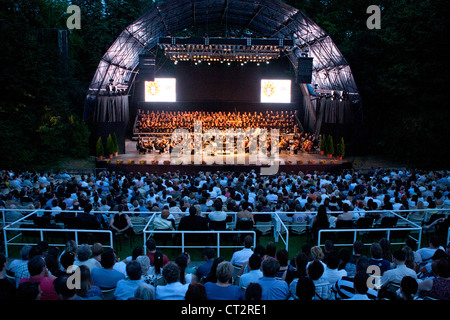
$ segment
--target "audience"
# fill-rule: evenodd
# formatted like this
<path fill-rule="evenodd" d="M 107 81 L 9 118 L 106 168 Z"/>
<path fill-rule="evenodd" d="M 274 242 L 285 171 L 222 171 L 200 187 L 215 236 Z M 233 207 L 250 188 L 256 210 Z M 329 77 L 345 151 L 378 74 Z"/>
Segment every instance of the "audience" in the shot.
<path fill-rule="evenodd" d="M 101 298 L 99 288 L 116 288 L 118 296 L 122 294 L 119 283 L 137 281 L 122 299 L 221 299 L 236 287 L 228 279 L 229 264 L 242 267 L 239 279 L 239 293 L 228 297 L 253 300 L 316 299 L 380 299 L 387 296 L 378 294 L 388 287 L 398 299 L 412 300 L 419 298 L 449 299 L 449 260 L 441 234 L 427 228 L 429 246 L 418 250 L 412 245 L 391 248 L 389 240 L 384 238 L 370 246 L 370 250 L 357 240 L 353 245 L 353 254 L 346 249 L 330 251 L 316 247 L 297 255 L 286 264 L 283 253 L 273 245 L 263 254 L 244 241 L 244 248 L 235 252 L 228 262 L 222 258 L 214 259 L 214 250 L 204 250 L 205 261 L 194 271 L 188 269 L 189 259 L 184 256 L 171 263 L 168 257 L 156 248 L 156 242 L 152 239 L 146 242 L 147 259 L 123 260 L 126 267 L 136 269 L 133 278 L 115 271 L 116 257 L 112 249 L 103 249 L 101 243 L 77 246 L 73 241 L 67 243 L 65 250 L 59 254 L 57 248 L 44 248 L 44 244 L 22 247 L 20 258 L 2 266 L 0 282 L 5 283 L 6 271 L 15 276 L 16 299 L 72 299 Z M 219 220 L 225 215 L 237 214 L 239 219 L 266 218 L 271 221 L 275 210 L 283 215 L 283 221 L 292 222 L 289 212 L 301 213 L 304 222 L 316 231 L 334 225 L 340 211 L 345 211 L 339 219 L 357 220 L 361 216 L 370 216 L 370 210 L 380 209 L 379 218 L 389 215 L 388 208 L 396 210 L 405 217 L 416 208 L 431 209 L 450 208 L 448 171 L 437 171 L 374 169 L 365 173 L 350 168 L 338 173 L 312 172 L 294 174 L 281 172 L 273 177 L 258 176 L 254 173 L 220 172 L 199 172 L 195 174 L 166 173 L 162 174 L 102 172 L 95 177 L 91 175 L 72 176 L 59 174 L 2 171 L 3 192 L 1 198 L 4 207 L 16 209 L 43 208 L 35 214 L 42 216 L 48 210 L 50 223 L 56 223 L 56 216 L 66 213 L 90 214 L 101 207 L 101 214 L 111 225 L 100 227 L 131 235 L 132 225 L 128 220 L 131 215 L 162 213 L 174 230 L 209 230 L 208 221 Z M 74 292 L 61 285 L 60 281 L 71 264 L 81 266 L 83 287 Z M 363 280 L 368 278 L 367 269 L 369 265 L 380 267 L 381 288 L 362 286 Z M 151 290 L 152 286 L 142 286 L 149 274 L 161 274 L 166 284 Z M 193 284 L 192 271 L 202 284 Z M 426 225 L 425 215 L 415 222 Z M 7 289 L 0 289 L 2 296 L 7 294 Z M 436 224 L 442 223 L 440 219 L 435 219 Z M 212 287 L 214 294 L 207 295 Z M 280 261 L 286 269 L 281 270 Z M 20 193 L 26 189 L 26 195 Z"/>

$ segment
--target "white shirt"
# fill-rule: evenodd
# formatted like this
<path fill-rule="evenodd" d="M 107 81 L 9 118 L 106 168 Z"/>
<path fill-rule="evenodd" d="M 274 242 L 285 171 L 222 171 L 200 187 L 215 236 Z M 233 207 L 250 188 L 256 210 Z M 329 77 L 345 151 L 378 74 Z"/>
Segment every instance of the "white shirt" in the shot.
<path fill-rule="evenodd" d="M 250 283 L 254 282 L 256 283 L 262 276 L 263 278 L 263 274 L 261 270 L 257 269 L 258 270 L 251 270 L 248 272 L 242 275 L 239 280 L 239 286 L 241 289 L 246 288 L 247 288 Z"/>
<path fill-rule="evenodd" d="M 234 252 L 232 257 L 230 261 L 232 265 L 241 266 L 246 262 L 248 261 L 250 257 L 253 253 L 253 250 L 249 248 L 242 248 L 244 249 Z"/>
<path fill-rule="evenodd" d="M 188 289 L 189 284 L 182 284 L 179 282 L 176 282 L 165 285 L 160 285 L 156 287 L 156 300 L 184 300 L 186 292 Z"/>
<path fill-rule="evenodd" d="M 405 265 L 397 265 L 395 269 L 388 270 L 384 272 L 381 278 L 381 286 L 382 286 L 390 282 L 398 284 L 400 284 L 403 277 L 407 276 L 411 276 L 412 278 L 417 279 L 417 275 L 415 271 L 414 270 L 409 268 Z"/>
<path fill-rule="evenodd" d="M 331 269 L 327 267 L 326 267 L 324 272 L 321 277 L 322 280 L 327 281 L 332 285 L 334 285 L 341 277 L 346 276 L 347 276 L 347 272 L 345 269 L 339 270 L 335 269 Z"/>

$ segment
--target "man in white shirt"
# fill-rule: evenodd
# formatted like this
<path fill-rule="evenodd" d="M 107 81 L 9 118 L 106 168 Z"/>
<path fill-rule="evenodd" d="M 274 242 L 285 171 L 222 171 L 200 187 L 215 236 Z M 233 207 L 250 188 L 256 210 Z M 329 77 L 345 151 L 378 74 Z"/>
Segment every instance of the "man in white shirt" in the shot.
<path fill-rule="evenodd" d="M 339 270 L 338 271 L 338 267 L 340 262 L 339 252 L 333 251 L 328 254 L 326 258 L 326 267 L 324 272 L 322 276 L 322 280 L 328 281 L 331 285 L 334 285 L 341 277 L 346 276 L 347 276 L 347 272 L 345 269 Z"/>
<path fill-rule="evenodd" d="M 130 261 L 126 267 L 126 271 L 128 278 L 124 279 L 118 281 L 114 295 L 117 300 L 127 300 L 132 297 L 134 297 L 134 293 L 141 284 L 145 284 L 144 280 L 141 278 L 142 274 L 142 267 L 138 261 Z"/>
<path fill-rule="evenodd" d="M 417 279 L 417 273 L 412 269 L 408 268 L 405 264 L 406 256 L 405 252 L 400 249 L 393 252 L 393 261 L 396 267 L 394 269 L 388 270 L 384 272 L 381 278 L 381 283 L 380 283 L 382 287 L 388 285 L 389 283 L 393 283 L 399 285 L 401 281 L 404 276 L 410 276 L 415 279 Z"/>
<path fill-rule="evenodd" d="M 245 273 L 240 277 L 239 282 L 239 286 L 243 291 L 243 293 L 251 282 L 256 283 L 263 275 L 262 271 L 260 269 L 262 260 L 260 256 L 257 254 L 252 254 L 249 259 L 248 262 L 247 266 L 249 270 L 247 273 Z"/>
<path fill-rule="evenodd" d="M 234 252 L 230 261 L 232 265 L 240 267 L 246 262 L 248 261 L 250 257 L 253 253 L 253 250 L 250 248 L 253 244 L 253 237 L 249 235 L 247 235 L 244 239 L 244 248 L 241 250 Z"/>

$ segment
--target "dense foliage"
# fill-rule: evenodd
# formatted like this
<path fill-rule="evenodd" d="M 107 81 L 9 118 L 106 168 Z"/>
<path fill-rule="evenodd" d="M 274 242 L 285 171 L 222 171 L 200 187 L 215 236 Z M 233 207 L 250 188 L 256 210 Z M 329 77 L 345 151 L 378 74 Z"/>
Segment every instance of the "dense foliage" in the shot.
<path fill-rule="evenodd" d="M 90 154 L 88 143 L 89 132 L 82 119 L 85 93 L 102 56 L 124 28 L 154 5 L 154 1 L 138 0 L 29 0 L 0 0 L 0 62 L 2 70 L 0 77 L 1 98 L 0 103 L 0 147 L 2 151 L 0 167 L 5 168 L 29 167 L 34 164 L 49 163 L 65 157 L 85 157 Z M 446 0 L 379 0 L 382 9 L 380 30 L 368 30 L 366 8 L 373 3 L 368 0 L 287 0 L 286 2 L 303 11 L 330 35 L 350 64 L 362 97 L 366 132 L 365 148 L 359 151 L 363 154 L 383 155 L 394 160 L 408 161 L 423 167 L 447 167 L 446 150 L 449 146 L 446 139 L 449 135 L 448 114 L 446 107 L 446 86 L 450 83 L 447 59 L 450 2 Z M 66 28 L 67 8 L 71 2 L 81 7 L 81 29 L 69 31 L 69 55 L 66 62 L 62 56 L 57 42 L 48 30 Z"/>
<path fill-rule="evenodd" d="M 450 69 L 447 61 L 448 55 L 450 27 L 449 22 L 450 2 L 446 0 L 382 0 L 374 2 L 370 0 L 287 0 L 288 3 L 300 9 L 327 32 L 339 48 L 350 65 L 362 97 L 366 132 L 365 148 L 360 153 L 381 156 L 423 167 L 434 168 L 448 168 L 446 153 L 450 146 L 446 139 L 450 134 L 448 122 L 450 112 L 447 109 L 447 88 L 450 83 Z M 381 30 L 371 30 L 367 28 L 366 22 L 370 15 L 365 12 L 372 3 L 381 6 Z"/>

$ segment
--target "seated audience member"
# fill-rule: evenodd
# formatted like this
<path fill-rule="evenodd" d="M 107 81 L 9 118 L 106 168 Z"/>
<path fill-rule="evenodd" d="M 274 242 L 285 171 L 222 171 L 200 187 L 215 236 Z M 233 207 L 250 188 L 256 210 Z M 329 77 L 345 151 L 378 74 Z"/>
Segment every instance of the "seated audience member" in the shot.
<path fill-rule="evenodd" d="M 404 276 L 406 277 L 403 277 L 401 282 L 399 291 L 400 299 L 404 300 L 408 300 L 408 301 L 417 299 L 416 295 L 418 291 L 418 284 L 417 280 L 409 276 Z"/>
<path fill-rule="evenodd" d="M 193 283 L 189 284 L 189 286 L 187 292 L 186 290 L 185 300 L 188 301 L 194 301 L 207 300 L 207 295 L 206 290 L 203 284 L 199 283 Z"/>
<path fill-rule="evenodd" d="M 155 230 L 174 230 L 175 228 L 175 224 L 174 220 L 169 220 L 170 212 L 168 209 L 164 209 L 163 211 L 162 209 L 161 215 L 156 217 L 155 218 L 153 222 L 153 226 Z"/>
<path fill-rule="evenodd" d="M 24 278 L 20 280 L 19 285 L 24 282 L 31 281 L 38 282 L 40 283 L 39 287 L 41 292 L 40 300 L 58 300 L 53 284 L 55 277 L 48 274 L 48 271 L 46 267 L 45 261 L 43 257 L 38 255 L 31 258 L 28 262 L 28 268 L 30 276 L 29 278 Z"/>
<path fill-rule="evenodd" d="M 418 288 L 420 298 L 421 297 L 430 297 L 435 299 L 444 300 L 450 300 L 450 264 L 448 256 L 447 258 L 442 258 L 437 261 L 433 262 L 432 267 L 435 271 L 436 277 L 425 280 L 419 283 Z"/>
<path fill-rule="evenodd" d="M 92 251 L 91 246 L 87 245 L 82 245 L 78 247 L 77 253 L 77 257 L 78 259 L 73 263 L 78 266 L 85 265 L 91 270 L 95 268 L 101 268 L 101 263 L 92 257 Z"/>
<path fill-rule="evenodd" d="M 253 250 L 251 248 L 253 244 L 253 238 L 251 235 L 247 235 L 244 239 L 244 248 L 238 251 L 234 252 L 230 261 L 233 266 L 236 266 L 241 267 L 244 263 L 248 261 L 250 256 L 253 254 Z"/>
<path fill-rule="evenodd" d="M 282 278 L 289 284 L 296 278 L 305 277 L 306 277 L 307 273 L 306 272 L 306 267 L 309 261 L 308 256 L 304 253 L 299 253 L 295 258 L 293 263 L 295 269 L 286 271 Z"/>
<path fill-rule="evenodd" d="M 295 297 L 297 300 L 304 301 L 312 301 L 316 293 L 315 285 L 312 279 L 308 277 L 304 276 L 302 276 L 298 279 L 297 283 Z"/>
<path fill-rule="evenodd" d="M 27 301 L 40 300 L 41 295 L 40 284 L 39 282 L 31 281 L 24 281 L 19 286 L 18 285 L 16 298 L 20 301 Z"/>
<path fill-rule="evenodd" d="M 208 225 L 208 221 L 206 218 L 199 216 L 199 212 L 195 206 L 191 206 L 189 209 L 189 215 L 182 218 L 181 218 L 180 222 L 178 226 L 178 230 L 183 231 L 189 231 L 193 230 L 198 231 L 204 231 L 209 230 Z"/>
<path fill-rule="evenodd" d="M 368 288 L 367 283 L 369 276 L 366 272 L 362 271 L 358 271 L 360 272 L 356 272 L 354 279 L 354 292 L 353 296 L 346 300 L 371 300 L 367 295 Z"/>
<path fill-rule="evenodd" d="M 67 284 L 71 283 L 70 275 L 64 275 L 55 279 L 53 283 L 54 289 L 59 300 L 101 300 L 101 298 L 97 296 L 95 296 L 88 298 L 83 298 L 77 295 L 77 291 L 74 286 L 70 286 Z"/>
<path fill-rule="evenodd" d="M 209 273 L 211 269 L 214 259 L 215 255 L 215 251 L 211 248 L 207 247 L 203 249 L 203 256 L 206 261 L 206 262 L 198 266 L 196 275 L 199 280 L 200 280 L 207 276 Z"/>
<path fill-rule="evenodd" d="M 250 301 L 260 301 L 262 297 L 262 288 L 260 284 L 255 282 L 253 282 L 249 284 L 245 292 L 245 300 Z"/>
<path fill-rule="evenodd" d="M 383 259 L 383 252 L 381 247 L 379 243 L 373 243 L 370 248 L 371 257 L 369 260 L 370 265 L 374 265 L 380 268 L 380 275 L 383 275 L 385 271 L 390 270 L 390 262 L 387 260 Z"/>
<path fill-rule="evenodd" d="M 244 298 L 242 292 L 238 286 L 231 284 L 232 280 L 233 271 L 233 267 L 231 263 L 226 261 L 222 261 L 217 267 L 216 271 L 217 281 L 216 283 L 208 282 L 204 284 L 206 291 L 208 300 L 243 300 Z"/>
<path fill-rule="evenodd" d="M 150 265 L 153 266 L 155 265 L 155 253 L 157 250 L 156 241 L 153 239 L 151 238 L 146 241 L 147 252 L 148 250 L 147 256 L 149 257 L 150 261 Z M 162 255 L 163 261 L 162 267 L 163 267 L 168 263 L 170 262 L 170 259 L 164 254 Z"/>
<path fill-rule="evenodd" d="M 427 247 L 422 248 L 418 250 L 417 251 L 421 258 L 421 265 L 420 267 L 431 261 L 434 254 L 438 249 L 445 251 L 445 249 L 440 245 L 440 241 L 438 237 L 436 236 L 431 236 L 429 240 L 429 246 Z"/>
<path fill-rule="evenodd" d="M 340 279 L 344 276 L 347 276 L 347 272 L 344 269 L 338 270 L 338 268 L 340 261 L 339 253 L 335 251 L 328 253 L 326 260 L 326 267 L 324 272 L 322 276 L 322 280 L 326 281 L 333 285 Z"/>
<path fill-rule="evenodd" d="M 96 268 L 92 269 L 91 274 L 92 279 L 94 284 L 102 289 L 106 289 L 115 288 L 118 281 L 125 278 L 124 274 L 116 270 L 114 270 L 114 266 L 116 262 L 116 255 L 112 249 L 105 249 L 101 256 L 101 262 L 102 268 Z"/>
<path fill-rule="evenodd" d="M 239 286 L 244 292 L 251 282 L 257 282 L 263 275 L 262 271 L 260 269 L 262 261 L 261 257 L 257 254 L 252 254 L 249 259 L 249 261 L 247 265 L 248 267 L 248 272 L 243 274 L 239 279 Z"/>
<path fill-rule="evenodd" d="M 356 265 L 356 261 L 363 255 L 364 248 L 364 244 L 360 241 L 355 241 L 353 245 L 353 253 L 350 258 L 350 261 L 346 264 L 345 269 L 346 270 L 349 277 L 353 277 L 355 274 Z"/>
<path fill-rule="evenodd" d="M 133 297 L 136 290 L 140 285 L 145 283 L 141 276 L 142 276 L 142 269 L 141 264 L 137 261 L 134 260 L 126 264 L 126 271 L 128 278 L 123 279 L 118 281 L 116 287 L 114 294 L 117 300 L 127 300 L 132 297 Z"/>
<path fill-rule="evenodd" d="M 6 276 L 6 264 L 7 260 L 4 254 L 0 252 L 0 301 L 11 300 L 15 298 L 16 289 L 15 282 L 14 280 L 9 280 Z"/>
<path fill-rule="evenodd" d="M 395 265 L 395 268 L 387 271 L 382 275 L 381 280 L 381 286 L 387 286 L 391 283 L 393 284 L 400 285 L 401 279 L 405 276 L 410 276 L 417 280 L 417 275 L 415 271 L 407 267 L 405 264 L 406 257 L 405 252 L 400 249 L 393 252 L 393 261 Z"/>
<path fill-rule="evenodd" d="M 280 267 L 279 263 L 275 258 L 269 257 L 262 262 L 262 267 L 263 277 L 259 279 L 257 283 L 261 284 L 262 290 L 262 300 L 287 300 L 290 295 L 288 284 L 282 280 L 275 279 L 275 276 L 278 271 Z"/>
<path fill-rule="evenodd" d="M 85 298 L 97 297 L 101 299 L 103 299 L 103 294 L 101 290 L 98 286 L 94 285 L 92 279 L 91 275 L 90 270 L 86 265 L 80 265 L 79 268 L 80 276 L 81 280 L 80 283 L 80 287 L 77 291 L 77 295 L 80 297 Z"/>
<path fill-rule="evenodd" d="M 134 300 L 155 300 L 155 292 L 153 287 L 147 284 L 141 284 L 135 291 L 134 296 Z M 129 300 L 132 300 L 132 298 L 129 298 Z"/>
<path fill-rule="evenodd" d="M 163 269 L 162 273 L 166 283 L 166 285 L 158 285 L 156 288 L 156 300 L 182 300 L 185 298 L 186 292 L 188 289 L 189 284 L 182 284 L 180 281 L 180 270 L 178 266 L 173 262 L 169 262 Z"/>
<path fill-rule="evenodd" d="M 109 227 L 113 230 L 115 234 L 120 235 L 124 234 L 126 238 L 133 232 L 131 221 L 129 215 L 124 212 L 123 212 L 125 208 L 122 204 L 119 204 L 118 208 L 118 212 L 111 216 Z"/>
<path fill-rule="evenodd" d="M 338 280 L 332 287 L 332 294 L 334 299 L 337 300 L 349 299 L 355 294 L 354 287 L 354 277 L 345 276 Z M 367 272 L 367 269 L 369 266 L 368 258 L 363 256 L 359 258 L 356 262 L 356 272 L 361 271 Z M 373 288 L 369 288 L 367 292 L 368 297 L 372 300 L 376 300 L 378 296 L 378 291 Z"/>

